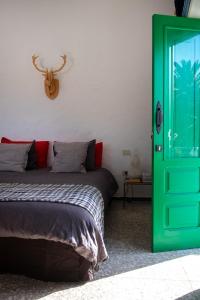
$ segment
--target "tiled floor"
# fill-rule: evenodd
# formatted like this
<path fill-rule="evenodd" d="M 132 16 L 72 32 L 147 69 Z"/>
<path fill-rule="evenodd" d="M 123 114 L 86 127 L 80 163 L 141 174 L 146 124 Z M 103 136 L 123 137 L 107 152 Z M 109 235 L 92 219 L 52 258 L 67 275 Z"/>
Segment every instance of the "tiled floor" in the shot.
<path fill-rule="evenodd" d="M 106 216 L 106 243 L 110 257 L 108 261 L 103 264 L 94 281 L 85 284 L 65 283 L 47 283 L 26 278 L 22 276 L 8 275 L 0 275 L 0 299 L 20 299 L 79 299 L 83 300 L 96 299 L 125 299 L 137 300 L 142 299 L 153 300 L 184 299 L 200 299 L 200 249 L 179 251 L 166 252 L 153 254 L 150 250 L 151 242 L 151 203 L 146 201 L 140 201 L 128 203 L 125 210 L 122 207 L 122 202 L 116 199 L 112 205 Z"/>

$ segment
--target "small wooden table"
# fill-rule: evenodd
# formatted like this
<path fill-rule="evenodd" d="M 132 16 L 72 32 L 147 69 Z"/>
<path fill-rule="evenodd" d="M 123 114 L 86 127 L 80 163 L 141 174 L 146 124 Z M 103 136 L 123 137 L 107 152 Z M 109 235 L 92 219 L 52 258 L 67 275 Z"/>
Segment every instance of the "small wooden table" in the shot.
<path fill-rule="evenodd" d="M 140 178 L 131 178 L 129 179 L 125 179 L 124 182 L 124 189 L 123 202 L 123 206 L 125 209 L 125 204 L 127 200 L 127 190 L 130 185 L 132 188 L 132 198 L 134 198 L 134 186 L 141 186 L 152 185 L 152 182 L 148 181 L 142 181 L 142 179 Z"/>

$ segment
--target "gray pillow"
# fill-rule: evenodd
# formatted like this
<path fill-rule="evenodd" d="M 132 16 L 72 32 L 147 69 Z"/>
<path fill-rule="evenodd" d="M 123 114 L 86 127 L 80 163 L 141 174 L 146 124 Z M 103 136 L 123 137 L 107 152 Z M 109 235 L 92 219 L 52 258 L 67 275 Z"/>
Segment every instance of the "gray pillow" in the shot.
<path fill-rule="evenodd" d="M 68 143 L 58 142 L 54 142 L 54 150 L 56 155 L 53 162 L 52 169 L 53 172 L 82 172 L 83 170 L 83 164 L 85 161 L 87 153 L 88 142 L 76 142 Z"/>
<path fill-rule="evenodd" d="M 0 143 L 0 171 L 11 171 L 22 172 L 24 171 L 27 164 L 28 155 L 29 149 L 30 151 L 31 144 L 8 144 Z"/>

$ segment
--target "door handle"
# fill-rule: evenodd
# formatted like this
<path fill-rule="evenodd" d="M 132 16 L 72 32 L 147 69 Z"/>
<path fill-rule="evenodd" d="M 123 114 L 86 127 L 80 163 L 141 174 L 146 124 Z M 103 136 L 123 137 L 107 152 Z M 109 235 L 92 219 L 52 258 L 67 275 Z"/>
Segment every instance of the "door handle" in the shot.
<path fill-rule="evenodd" d="M 163 120 L 162 109 L 160 102 L 158 100 L 156 108 L 156 130 L 159 135 L 161 128 Z"/>

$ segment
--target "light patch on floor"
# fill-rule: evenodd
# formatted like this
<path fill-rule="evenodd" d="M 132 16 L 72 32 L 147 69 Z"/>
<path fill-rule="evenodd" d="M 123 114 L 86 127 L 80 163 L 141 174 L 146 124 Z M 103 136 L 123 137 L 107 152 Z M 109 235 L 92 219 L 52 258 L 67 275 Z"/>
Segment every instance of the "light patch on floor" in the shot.
<path fill-rule="evenodd" d="M 66 295 L 69 299 L 105 299 L 109 300 L 116 299 L 125 299 L 129 300 L 144 299 L 155 300 L 178 299 L 200 288 L 200 255 L 189 255 L 180 258 L 139 269 L 91 282 L 79 287 L 67 289 L 67 295 L 66 291 L 58 292 L 51 294 L 51 296 L 42 297 L 41 299 L 65 299 Z M 200 299 L 200 291 L 199 293 L 199 298 L 190 298 L 193 299 Z M 191 294 L 190 297 L 194 297 Z"/>

